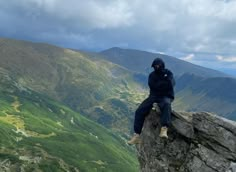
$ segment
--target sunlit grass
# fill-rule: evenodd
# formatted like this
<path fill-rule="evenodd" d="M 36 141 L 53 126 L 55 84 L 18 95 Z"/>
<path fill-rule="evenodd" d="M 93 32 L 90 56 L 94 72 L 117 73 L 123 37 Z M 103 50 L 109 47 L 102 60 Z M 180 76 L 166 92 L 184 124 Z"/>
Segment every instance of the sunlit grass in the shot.
<path fill-rule="evenodd" d="M 4 161 L 7 157 L 15 166 L 22 166 L 19 164 L 25 164 L 24 167 L 26 171 L 34 168 L 43 170 L 44 171 L 68 171 L 75 169 L 82 171 L 94 172 L 99 171 L 113 172 L 114 171 L 138 171 L 138 163 L 134 153 L 127 146 L 127 145 L 110 131 L 87 119 L 63 105 L 57 102 L 53 101 L 31 92 L 31 95 L 18 93 L 9 95 L 5 93 L 3 95 L 0 91 L 1 100 L 4 106 L 0 108 L 0 124 L 1 128 L 0 137 L 0 159 Z M 6 99 L 3 97 L 9 97 Z"/>

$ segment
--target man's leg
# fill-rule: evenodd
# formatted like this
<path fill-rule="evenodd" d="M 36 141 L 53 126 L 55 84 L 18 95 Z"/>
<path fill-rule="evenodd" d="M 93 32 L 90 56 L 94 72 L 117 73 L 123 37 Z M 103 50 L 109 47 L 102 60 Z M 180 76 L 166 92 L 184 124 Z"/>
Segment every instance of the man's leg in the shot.
<path fill-rule="evenodd" d="M 150 98 L 148 98 L 142 102 L 138 108 L 135 113 L 134 128 L 134 132 L 135 132 L 134 136 L 128 141 L 128 144 L 137 144 L 141 143 L 140 137 L 139 136 L 141 133 L 143 126 L 146 115 L 148 114 L 152 106 L 153 100 Z"/>
<path fill-rule="evenodd" d="M 163 100 L 161 100 L 159 104 L 161 112 L 161 126 L 168 127 L 169 127 L 169 126 L 171 122 L 171 101 L 173 101 L 169 98 L 163 98 Z"/>
<path fill-rule="evenodd" d="M 161 112 L 161 118 L 160 116 L 161 124 L 161 128 L 160 137 L 163 137 L 168 138 L 167 133 L 168 127 L 170 126 L 171 120 L 171 101 L 173 101 L 169 98 L 164 98 L 159 104 Z"/>
<path fill-rule="evenodd" d="M 146 115 L 147 115 L 152 107 L 152 104 L 155 102 L 150 98 L 148 98 L 142 102 L 138 108 L 135 113 L 134 128 L 134 132 L 138 134 L 140 134 L 142 130 Z"/>

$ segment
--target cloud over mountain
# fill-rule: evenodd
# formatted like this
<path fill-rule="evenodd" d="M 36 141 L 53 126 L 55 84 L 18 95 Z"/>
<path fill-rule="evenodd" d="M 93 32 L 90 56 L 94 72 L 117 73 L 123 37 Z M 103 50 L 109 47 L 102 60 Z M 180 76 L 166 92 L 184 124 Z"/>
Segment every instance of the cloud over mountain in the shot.
<path fill-rule="evenodd" d="M 215 62 L 216 56 L 222 56 L 229 59 L 236 54 L 235 46 L 236 44 L 236 1 L 231 0 L 211 0 L 189 1 L 183 0 L 159 1 L 151 0 L 147 1 L 135 0 L 126 1 L 122 0 L 104 1 L 106 0 L 91 0 L 87 1 L 77 0 L 22 0 L 20 4 L 18 0 L 0 1 L 1 8 L 0 17 L 2 23 L 0 29 L 0 36 L 11 37 L 36 41 L 42 41 L 73 48 L 99 50 L 117 46 L 125 48 L 135 48 L 139 49 L 159 51 L 178 56 L 178 52 L 184 53 L 184 57 L 188 54 L 193 54 L 197 57 L 196 53 L 213 54 L 210 59 Z"/>

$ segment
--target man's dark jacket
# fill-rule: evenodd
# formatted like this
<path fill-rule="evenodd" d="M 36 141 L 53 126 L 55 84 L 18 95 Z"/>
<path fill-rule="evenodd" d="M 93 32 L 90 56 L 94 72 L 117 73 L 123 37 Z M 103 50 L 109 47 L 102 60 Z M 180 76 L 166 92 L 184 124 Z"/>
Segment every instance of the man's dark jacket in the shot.
<path fill-rule="evenodd" d="M 167 97 L 173 99 L 174 99 L 174 89 L 175 81 L 173 77 L 173 75 L 171 71 L 167 69 L 165 69 L 165 65 L 163 61 L 159 58 L 157 58 L 153 61 L 152 66 L 155 69 L 155 65 L 160 65 L 160 67 L 158 70 L 154 70 L 152 73 L 150 73 L 148 80 L 148 84 L 150 88 L 150 96 L 154 96 L 158 98 L 162 98 Z"/>

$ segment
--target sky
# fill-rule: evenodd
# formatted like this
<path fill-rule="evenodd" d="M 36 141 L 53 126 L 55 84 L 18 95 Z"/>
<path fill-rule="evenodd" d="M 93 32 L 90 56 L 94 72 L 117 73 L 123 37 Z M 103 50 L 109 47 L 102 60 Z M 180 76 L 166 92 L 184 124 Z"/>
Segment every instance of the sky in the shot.
<path fill-rule="evenodd" d="M 96 51 L 101 51 L 113 47 L 128 48 L 160 53 L 170 55 L 192 63 L 222 71 L 236 76 L 236 0 L 141 0 L 19 0 L 0 0 L 0 37 L 28 40 L 35 42 L 44 42 L 64 47 L 82 50 Z"/>

